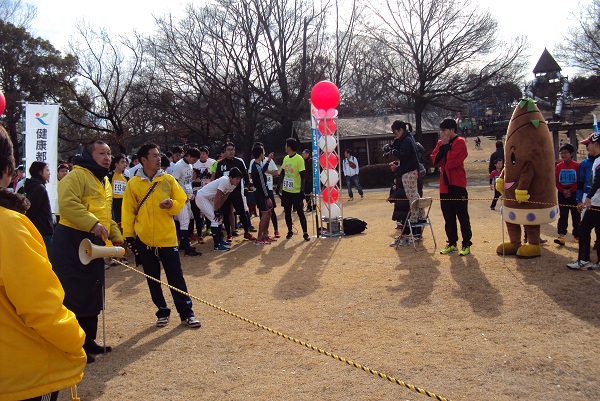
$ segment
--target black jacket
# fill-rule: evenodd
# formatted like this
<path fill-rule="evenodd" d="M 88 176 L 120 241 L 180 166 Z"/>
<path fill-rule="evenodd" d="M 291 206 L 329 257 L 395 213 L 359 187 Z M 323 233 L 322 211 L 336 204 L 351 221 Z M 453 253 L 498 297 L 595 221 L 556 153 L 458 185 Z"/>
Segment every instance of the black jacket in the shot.
<path fill-rule="evenodd" d="M 411 133 L 405 132 L 402 136 L 394 141 L 392 147 L 392 154 L 401 161 L 396 173 L 398 177 L 399 177 L 408 172 L 418 169 L 419 162 L 414 139 Z"/>
<path fill-rule="evenodd" d="M 491 154 L 489 164 L 489 173 L 496 169 L 495 165 L 495 161 L 499 159 L 505 160 L 504 159 L 504 150 L 503 148 L 499 148 Z"/>
<path fill-rule="evenodd" d="M 24 192 L 27 198 L 31 203 L 30 207 L 25 214 L 27 216 L 42 235 L 53 235 L 54 229 L 52 214 L 49 197 L 43 181 L 36 178 L 27 178 L 23 186 Z"/>

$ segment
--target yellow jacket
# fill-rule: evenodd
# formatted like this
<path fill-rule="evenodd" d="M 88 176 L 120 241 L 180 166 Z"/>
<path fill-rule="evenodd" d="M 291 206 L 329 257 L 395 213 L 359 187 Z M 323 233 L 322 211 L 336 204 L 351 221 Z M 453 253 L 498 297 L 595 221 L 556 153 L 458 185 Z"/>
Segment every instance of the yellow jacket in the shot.
<path fill-rule="evenodd" d="M 72 386 L 81 380 L 86 362 L 86 355 L 82 347 L 85 335 L 78 323 L 74 314 L 63 306 L 64 292 L 58 279 L 52 270 L 44 243 L 40 234 L 30 221 L 23 215 L 0 206 L 0 401 L 28 399 Z"/>
<path fill-rule="evenodd" d="M 58 202 L 61 215 L 60 224 L 80 231 L 89 232 L 98 221 L 109 231 L 109 239 L 114 242 L 119 242 L 123 241 L 118 225 L 112 219 L 112 187 L 107 177 L 104 177 L 104 185 L 87 169 L 76 165 L 71 172 L 58 183 Z"/>
<path fill-rule="evenodd" d="M 180 212 L 188 198 L 178 182 L 170 175 L 165 173 L 160 169 L 151 181 L 143 172 L 141 168 L 136 175 L 128 181 L 125 191 L 122 208 L 122 225 L 124 237 L 138 237 L 145 245 L 153 247 L 178 247 L 178 241 L 173 217 Z M 155 181 L 159 183 L 139 211 L 138 204 Z M 160 209 L 158 204 L 168 198 L 172 199 L 174 205 L 169 209 Z"/>

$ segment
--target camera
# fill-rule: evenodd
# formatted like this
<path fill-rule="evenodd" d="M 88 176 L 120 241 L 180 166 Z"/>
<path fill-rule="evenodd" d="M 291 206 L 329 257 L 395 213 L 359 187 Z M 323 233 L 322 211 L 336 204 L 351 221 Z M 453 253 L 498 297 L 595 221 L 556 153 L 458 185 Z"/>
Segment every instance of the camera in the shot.
<path fill-rule="evenodd" d="M 391 152 L 392 148 L 390 144 L 385 144 L 387 145 L 384 145 L 382 150 L 383 150 L 384 153 L 388 153 Z"/>

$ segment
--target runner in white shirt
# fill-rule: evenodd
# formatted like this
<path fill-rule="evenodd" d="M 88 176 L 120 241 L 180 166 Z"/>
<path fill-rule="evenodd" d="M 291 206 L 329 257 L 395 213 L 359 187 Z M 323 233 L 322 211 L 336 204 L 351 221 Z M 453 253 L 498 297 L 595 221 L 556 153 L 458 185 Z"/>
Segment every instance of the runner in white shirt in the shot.
<path fill-rule="evenodd" d="M 193 217 L 189 200 L 190 201 L 194 199 L 193 188 L 192 190 L 193 170 L 192 165 L 199 159 L 200 153 L 198 149 L 194 148 L 189 148 L 186 152 L 184 157 L 175 164 L 172 175 L 176 179 L 188 196 L 188 200 L 180 212 L 176 217 L 179 223 L 180 241 L 182 247 L 184 247 L 185 255 L 192 256 L 198 256 L 202 254 L 191 247 L 189 239 L 189 227 L 190 219 Z"/>
<path fill-rule="evenodd" d="M 199 148 L 200 154 L 200 158 L 193 166 L 195 176 L 192 185 L 194 194 L 201 188 L 211 182 L 213 177 L 213 173 L 210 169 L 216 161 L 209 157 L 209 149 L 203 146 L 204 147 Z M 195 202 L 192 202 L 191 207 L 195 222 L 198 235 L 198 243 L 204 243 L 202 232 L 205 224 L 205 220 Z M 206 229 L 205 235 L 211 235 L 209 227 L 211 222 L 206 221 Z M 190 229 L 190 239 L 193 239 L 194 228 L 193 225 Z"/>
<path fill-rule="evenodd" d="M 222 215 L 220 210 L 230 193 L 234 191 L 242 179 L 242 173 L 237 167 L 233 167 L 227 175 L 213 181 L 204 186 L 197 192 L 195 200 L 196 204 L 200 209 L 203 215 L 211 221 L 211 228 L 215 251 L 227 251 L 231 249 L 226 246 L 231 244 L 223 242 L 222 228 L 221 230 Z"/>

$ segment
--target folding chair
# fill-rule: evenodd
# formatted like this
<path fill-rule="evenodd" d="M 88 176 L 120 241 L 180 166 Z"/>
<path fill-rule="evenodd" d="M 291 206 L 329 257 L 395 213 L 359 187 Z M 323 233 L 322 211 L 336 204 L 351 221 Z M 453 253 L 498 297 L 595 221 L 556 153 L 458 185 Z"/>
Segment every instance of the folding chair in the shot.
<path fill-rule="evenodd" d="M 414 234 L 414 228 L 421 228 L 421 236 L 423 233 L 424 227 L 429 226 L 431 230 L 432 237 L 434 242 L 434 250 L 438 247 L 435 238 L 431 222 L 429 215 L 432 204 L 432 200 L 431 196 L 426 198 L 419 198 L 412 201 L 410 210 L 404 222 L 401 233 L 404 233 L 407 225 L 410 233 L 403 236 L 413 244 L 415 251 L 417 251 L 416 242 L 420 240 L 419 238 L 415 239 L 416 234 Z M 426 215 L 424 220 L 421 220 L 416 223 L 411 223 L 410 220 L 412 214 L 415 207 L 419 209 L 426 209 Z M 396 244 L 396 250 L 402 241 L 399 238 Z"/>

